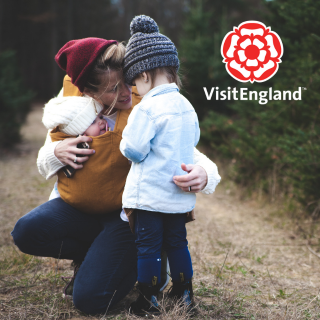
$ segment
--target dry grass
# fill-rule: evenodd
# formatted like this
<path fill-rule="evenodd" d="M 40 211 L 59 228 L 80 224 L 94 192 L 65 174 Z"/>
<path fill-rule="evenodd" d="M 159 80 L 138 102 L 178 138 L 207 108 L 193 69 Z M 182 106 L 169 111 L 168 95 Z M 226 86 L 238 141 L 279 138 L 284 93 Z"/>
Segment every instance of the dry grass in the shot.
<path fill-rule="evenodd" d="M 237 188 L 229 182 L 224 182 L 213 196 L 199 195 L 197 199 L 197 221 L 188 224 L 188 237 L 194 268 L 194 289 L 198 312 L 195 319 L 320 319 L 319 287 L 320 279 L 318 269 L 320 259 L 308 250 L 307 243 L 316 252 L 319 244 L 317 238 L 310 239 L 306 226 L 301 225 L 297 227 L 284 215 L 279 215 L 278 206 L 265 205 L 253 200 L 239 200 Z M 46 181 L 38 174 L 35 162 L 38 150 L 43 143 L 46 132 L 41 124 L 41 109 L 34 108 L 23 131 L 24 141 L 14 153 L 3 155 L 0 162 L 0 319 L 74 319 L 135 319 L 126 313 L 126 308 L 136 295 L 134 291 L 112 311 L 101 317 L 88 317 L 75 310 L 71 302 L 62 298 L 63 283 L 60 279 L 61 275 L 72 275 L 70 261 L 34 257 L 19 253 L 13 244 L 10 233 L 17 219 L 38 205 L 46 201 L 53 185 L 54 181 Z M 188 319 L 186 312 L 162 298 L 161 304 L 163 313 L 158 319 Z"/>
<path fill-rule="evenodd" d="M 214 195 L 208 196 L 199 195 L 197 209 L 197 220 L 189 230 L 189 240 L 194 264 L 195 274 L 196 296 L 210 296 L 205 300 L 215 306 L 214 318 L 221 319 L 245 318 L 250 319 L 315 319 L 320 318 L 319 291 L 320 280 L 318 270 L 319 258 L 313 255 L 306 247 L 306 241 L 280 225 L 280 220 L 286 226 L 286 218 L 272 218 L 270 214 L 274 208 L 265 208 L 252 201 L 239 201 L 232 195 L 227 195 L 220 191 Z"/>

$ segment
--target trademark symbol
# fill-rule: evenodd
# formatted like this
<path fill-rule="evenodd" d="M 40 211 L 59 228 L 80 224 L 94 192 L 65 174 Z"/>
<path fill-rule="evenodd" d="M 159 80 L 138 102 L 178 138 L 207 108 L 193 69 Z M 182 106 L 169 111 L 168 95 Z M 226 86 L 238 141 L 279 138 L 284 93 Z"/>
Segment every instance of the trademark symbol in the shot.
<path fill-rule="evenodd" d="M 303 87 L 303 90 L 307 90 L 307 88 L 305 87 Z"/>

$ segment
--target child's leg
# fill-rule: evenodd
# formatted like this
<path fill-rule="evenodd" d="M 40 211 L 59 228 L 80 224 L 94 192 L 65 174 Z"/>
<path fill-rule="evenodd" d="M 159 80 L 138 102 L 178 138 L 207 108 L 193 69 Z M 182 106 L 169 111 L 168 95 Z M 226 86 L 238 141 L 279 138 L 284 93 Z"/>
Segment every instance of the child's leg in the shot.
<path fill-rule="evenodd" d="M 163 236 L 163 213 L 141 210 L 135 210 L 135 232 L 136 240 L 135 240 L 138 252 L 138 282 L 143 284 L 152 285 L 159 284 L 161 279 L 161 251 Z M 155 279 L 155 276 L 157 283 L 154 283 Z"/>
<path fill-rule="evenodd" d="M 151 314 L 154 315 L 159 315 L 159 306 L 157 301 L 157 297 L 159 289 L 159 285 L 161 278 L 161 251 L 163 235 L 163 217 L 161 213 L 141 210 L 135 210 L 135 227 L 136 245 L 138 252 L 138 285 L 139 297 L 130 305 L 129 312 L 142 317 L 145 317 Z"/>
<path fill-rule="evenodd" d="M 189 281 L 193 276 L 193 272 L 191 258 L 188 248 L 188 243 L 186 238 L 187 234 L 185 225 L 186 215 L 184 214 L 164 214 L 163 222 L 164 226 L 163 242 L 165 250 L 167 251 L 172 279 L 175 282 Z M 181 278 L 183 273 L 183 279 Z"/>
<path fill-rule="evenodd" d="M 190 254 L 187 246 L 185 222 L 186 218 L 186 214 L 166 214 L 164 218 L 164 238 L 163 243 L 168 255 L 169 262 L 173 285 L 167 297 L 177 299 L 183 303 L 187 308 L 188 312 L 192 312 L 193 308 L 193 297 L 192 280 L 193 272 Z"/>

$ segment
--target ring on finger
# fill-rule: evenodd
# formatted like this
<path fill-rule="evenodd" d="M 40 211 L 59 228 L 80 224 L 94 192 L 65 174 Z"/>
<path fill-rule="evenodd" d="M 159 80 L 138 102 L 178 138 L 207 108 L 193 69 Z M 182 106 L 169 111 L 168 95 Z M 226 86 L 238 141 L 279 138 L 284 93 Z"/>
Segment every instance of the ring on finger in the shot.
<path fill-rule="evenodd" d="M 193 187 L 189 186 L 189 192 L 191 192 L 191 188 Z"/>
<path fill-rule="evenodd" d="M 77 155 L 74 160 L 74 163 L 78 162 L 77 161 Z"/>

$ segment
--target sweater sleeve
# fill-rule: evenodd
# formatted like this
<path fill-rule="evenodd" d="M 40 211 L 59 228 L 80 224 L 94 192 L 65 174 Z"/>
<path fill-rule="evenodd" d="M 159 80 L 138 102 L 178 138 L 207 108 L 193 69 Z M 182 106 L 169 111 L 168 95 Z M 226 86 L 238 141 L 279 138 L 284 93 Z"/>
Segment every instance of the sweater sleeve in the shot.
<path fill-rule="evenodd" d="M 206 186 L 201 192 L 205 194 L 210 194 L 214 192 L 216 187 L 220 181 L 222 179 L 221 178 L 218 172 L 218 169 L 215 163 L 211 161 L 208 157 L 195 148 L 194 149 L 194 164 L 197 165 L 201 166 L 206 172 L 208 177 L 208 181 Z"/>
<path fill-rule="evenodd" d="M 65 165 L 58 160 L 54 153 L 55 148 L 60 141 L 52 142 L 48 132 L 44 146 L 39 150 L 37 161 L 37 165 L 39 172 L 43 177 L 47 179 L 47 180 L 51 178 L 56 174 L 58 170 L 65 166 Z"/>

